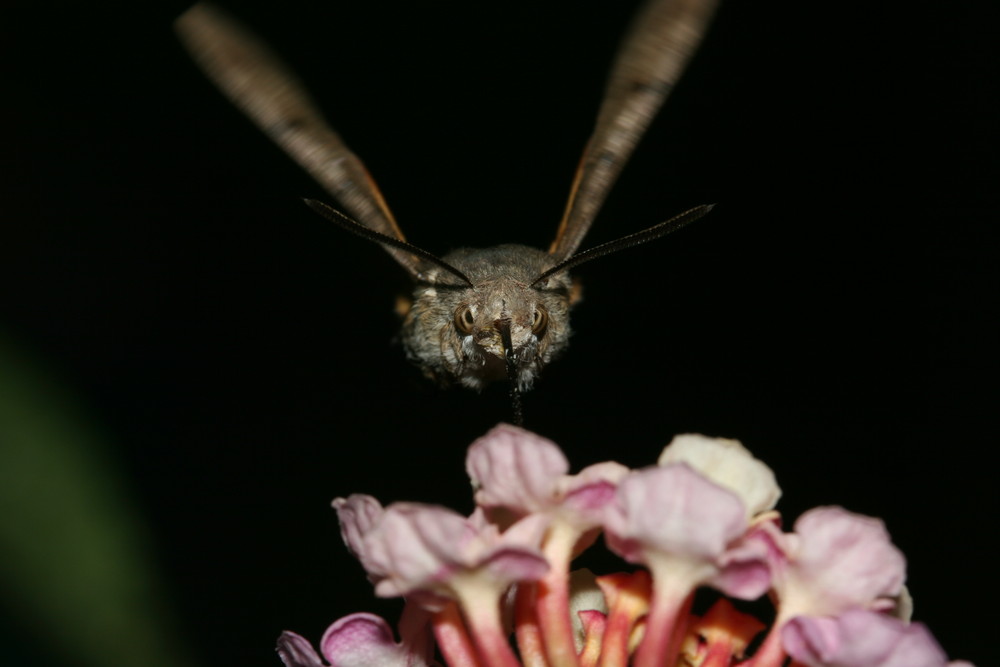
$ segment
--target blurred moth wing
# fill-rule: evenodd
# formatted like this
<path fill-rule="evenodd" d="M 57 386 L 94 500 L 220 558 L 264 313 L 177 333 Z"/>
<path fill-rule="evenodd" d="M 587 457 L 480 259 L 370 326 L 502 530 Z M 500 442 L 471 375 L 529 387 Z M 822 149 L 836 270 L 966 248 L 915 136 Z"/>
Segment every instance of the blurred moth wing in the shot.
<path fill-rule="evenodd" d="M 388 236 L 406 241 L 378 188 L 361 161 L 326 122 L 299 80 L 270 50 L 264 43 L 224 12 L 209 3 L 195 4 L 175 21 L 176 32 L 191 55 L 216 86 L 267 135 L 301 166 L 355 218 L 367 227 Z M 417 259 L 397 249 L 385 248 L 416 280 L 420 275 Z"/>
<path fill-rule="evenodd" d="M 579 255 L 575 255 L 615 180 L 699 44 L 717 4 L 716 0 L 652 0 L 640 11 L 615 61 L 595 127 L 576 171 L 567 205 L 548 251 L 512 244 L 483 249 L 460 249 L 439 259 L 409 244 L 365 166 L 324 119 L 298 80 L 262 42 L 215 6 L 199 3 L 176 19 L 176 32 L 196 62 L 229 99 L 330 193 L 348 214 L 349 218 L 318 202 L 306 202 L 322 215 L 353 232 L 377 242 L 407 271 L 416 284 L 410 306 L 405 312 L 401 338 L 408 357 L 428 375 L 443 384 L 456 383 L 477 390 L 494 380 L 509 378 L 513 394 L 529 388 L 541 369 L 565 349 L 569 339 L 569 312 L 577 293 L 567 269 L 588 259 L 662 235 L 705 213 L 710 207 L 695 208 L 670 221 Z"/>
<path fill-rule="evenodd" d="M 644 133 L 678 80 L 701 41 L 717 5 L 717 0 L 650 0 L 640 11 L 633 21 L 612 68 L 594 130 L 588 141 L 576 172 L 564 214 L 548 252 L 559 261 L 567 259 L 577 250 L 618 176 Z"/>

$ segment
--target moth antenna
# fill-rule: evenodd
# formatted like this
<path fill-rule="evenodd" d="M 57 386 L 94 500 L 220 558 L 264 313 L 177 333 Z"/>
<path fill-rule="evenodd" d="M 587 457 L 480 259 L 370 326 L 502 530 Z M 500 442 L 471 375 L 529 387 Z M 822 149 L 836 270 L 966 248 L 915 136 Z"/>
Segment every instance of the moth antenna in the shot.
<path fill-rule="evenodd" d="M 409 243 L 373 230 L 363 225 L 341 212 L 318 200 L 303 197 L 304 202 L 315 212 L 349 232 L 367 240 L 380 244 L 389 246 L 409 252 L 445 270 L 458 278 L 470 287 L 475 287 L 472 281 L 462 272 L 431 253 Z"/>
<path fill-rule="evenodd" d="M 514 355 L 514 350 L 510 332 L 510 319 L 502 319 L 495 324 L 500 333 L 506 364 L 506 370 L 509 383 L 509 393 L 512 405 L 512 419 L 515 426 L 523 426 L 523 412 L 520 392 L 517 381 L 517 361 Z"/>
<path fill-rule="evenodd" d="M 531 283 L 531 287 L 551 276 L 597 258 L 601 257 L 660 238 L 683 227 L 705 215 L 713 209 L 715 204 L 694 207 L 668 220 L 653 226 L 618 239 L 604 243 L 572 256 L 544 272 Z"/>

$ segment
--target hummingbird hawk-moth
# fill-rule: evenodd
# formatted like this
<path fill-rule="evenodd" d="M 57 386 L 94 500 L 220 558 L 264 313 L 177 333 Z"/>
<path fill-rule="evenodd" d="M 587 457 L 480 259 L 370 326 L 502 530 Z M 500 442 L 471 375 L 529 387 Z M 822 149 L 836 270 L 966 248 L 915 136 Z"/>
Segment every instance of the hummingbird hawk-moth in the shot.
<path fill-rule="evenodd" d="M 354 233 L 379 243 L 409 274 L 416 286 L 404 309 L 401 339 L 407 355 L 425 374 L 443 384 L 458 384 L 478 390 L 491 381 L 508 378 L 518 416 L 520 391 L 528 389 L 542 368 L 566 348 L 569 337 L 569 313 L 579 293 L 567 271 L 582 262 L 665 235 L 708 212 L 711 206 L 699 206 L 655 226 L 577 254 L 577 250 L 623 166 L 695 51 L 712 15 L 717 0 L 652 0 L 641 10 L 616 59 L 594 129 L 579 164 L 555 239 L 547 250 L 512 244 L 483 249 L 458 249 L 439 258 L 407 242 L 378 189 L 360 160 L 327 124 L 295 76 L 258 39 L 216 7 L 198 3 L 176 20 L 176 31 L 196 61 L 228 98 L 321 184 L 351 217 L 316 200 L 305 200 L 318 213 Z"/>

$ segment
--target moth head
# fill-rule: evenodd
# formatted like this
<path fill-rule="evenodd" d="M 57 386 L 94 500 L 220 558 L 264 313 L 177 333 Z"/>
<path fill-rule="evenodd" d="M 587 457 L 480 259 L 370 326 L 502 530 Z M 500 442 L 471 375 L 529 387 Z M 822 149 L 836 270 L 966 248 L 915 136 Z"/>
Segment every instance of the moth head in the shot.
<path fill-rule="evenodd" d="M 484 249 L 461 249 L 445 256 L 444 260 L 471 278 L 472 286 L 436 283 L 416 286 L 413 297 L 413 306 L 404 323 L 403 341 L 414 361 L 423 366 L 439 366 L 439 371 L 431 374 L 473 389 L 481 389 L 491 381 L 513 378 L 520 389 L 527 389 L 543 366 L 566 347 L 568 339 L 568 319 L 572 281 L 565 275 L 553 278 L 550 285 L 533 287 L 528 284 L 552 261 L 543 251 L 524 246 L 510 245 Z M 433 280 L 440 277 L 432 270 L 427 277 Z"/>
<path fill-rule="evenodd" d="M 408 349 L 430 351 L 424 363 L 441 365 L 451 379 L 467 387 L 479 390 L 492 381 L 508 379 L 515 424 L 521 420 L 520 392 L 529 388 L 543 367 L 566 347 L 569 331 L 570 281 L 566 274 L 552 280 L 552 288 L 531 287 L 526 276 L 535 276 L 543 262 L 551 263 L 542 251 L 522 246 L 507 246 L 502 248 L 460 252 L 447 258 L 472 277 L 475 286 L 471 288 L 418 290 L 414 311 L 417 319 L 408 321 L 404 328 L 404 337 L 410 336 Z M 433 328 L 436 317 L 433 313 L 440 306 L 448 315 L 446 326 L 421 337 L 421 319 Z M 422 349 L 422 339 L 435 339 L 440 344 Z"/>

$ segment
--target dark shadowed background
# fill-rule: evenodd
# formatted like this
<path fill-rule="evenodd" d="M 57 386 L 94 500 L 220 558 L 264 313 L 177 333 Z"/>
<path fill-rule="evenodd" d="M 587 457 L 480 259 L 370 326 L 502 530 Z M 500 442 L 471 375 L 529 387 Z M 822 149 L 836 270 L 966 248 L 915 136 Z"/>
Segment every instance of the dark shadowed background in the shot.
<path fill-rule="evenodd" d="M 574 342 L 525 398 L 526 425 L 561 444 L 576 468 L 610 458 L 634 466 L 650 464 L 675 432 L 737 437 L 776 470 L 789 523 L 809 507 L 830 503 L 882 518 L 907 557 L 917 619 L 927 623 L 951 656 L 988 664 L 995 651 L 975 613 L 994 589 L 997 304 L 998 54 L 987 1 L 854 8 L 838 3 L 724 3 L 705 43 L 613 190 L 585 247 L 638 230 L 700 203 L 719 203 L 711 215 L 667 239 L 580 268 L 586 297 L 574 313 Z M 49 379 L 81 414 L 135 524 L 164 607 L 164 627 L 203 665 L 278 665 L 271 649 L 280 630 L 293 629 L 316 641 L 332 619 L 366 609 L 395 620 L 397 601 L 379 601 L 341 542 L 329 501 L 353 491 L 472 509 L 463 456 L 466 445 L 509 414 L 505 391 L 437 390 L 403 360 L 392 305 L 406 277 L 384 252 L 325 223 L 298 200 L 325 194 L 221 96 L 187 58 L 170 31 L 185 2 L 55 7 L 16 1 L 3 9 L 4 133 L 0 140 L 0 331 L 8 358 Z M 222 3 L 267 39 L 301 75 L 328 116 L 374 174 L 409 239 L 433 252 L 512 241 L 544 248 L 554 234 L 576 161 L 590 131 L 609 63 L 636 3 L 278 2 Z M 1 607 L 4 642 L 17 666 L 87 664 L 60 626 L 27 613 L 32 594 L 21 592 Z M 79 558 L 72 540 L 56 532 L 40 538 L 67 562 Z M 60 507 L 58 486 L 27 501 Z"/>

